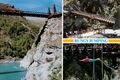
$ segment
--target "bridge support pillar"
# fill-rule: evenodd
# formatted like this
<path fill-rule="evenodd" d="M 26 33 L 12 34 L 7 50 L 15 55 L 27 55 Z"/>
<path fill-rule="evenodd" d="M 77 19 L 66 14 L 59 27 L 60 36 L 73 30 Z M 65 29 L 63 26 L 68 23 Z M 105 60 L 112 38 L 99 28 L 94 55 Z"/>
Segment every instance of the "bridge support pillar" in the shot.
<path fill-rule="evenodd" d="M 55 4 L 53 4 L 52 13 L 53 16 L 57 15 L 56 8 Z"/>
<path fill-rule="evenodd" d="M 48 17 L 52 16 L 51 15 L 50 7 L 48 7 Z"/>

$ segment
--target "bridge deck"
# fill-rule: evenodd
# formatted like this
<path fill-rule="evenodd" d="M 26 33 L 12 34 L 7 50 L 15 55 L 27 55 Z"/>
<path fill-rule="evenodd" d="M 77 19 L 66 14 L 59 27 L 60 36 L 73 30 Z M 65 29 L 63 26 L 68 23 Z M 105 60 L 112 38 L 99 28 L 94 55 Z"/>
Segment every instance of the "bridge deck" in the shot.
<path fill-rule="evenodd" d="M 114 24 L 115 24 L 115 19 L 114 18 L 112 19 L 108 17 L 98 15 L 84 12 L 80 11 L 70 11 L 70 13 L 75 14 L 86 17 L 92 19 L 97 20 L 103 22 Z M 64 13 L 69 13 L 69 11 L 64 11 Z"/>
<path fill-rule="evenodd" d="M 50 15 L 50 16 L 47 14 L 43 13 L 39 14 L 41 13 L 34 13 L 25 11 L 23 12 L 4 12 L 0 11 L 0 14 L 7 15 L 20 16 L 25 16 L 38 17 L 48 18 L 61 17 L 62 15 L 62 13 L 59 13 L 55 15 Z"/>

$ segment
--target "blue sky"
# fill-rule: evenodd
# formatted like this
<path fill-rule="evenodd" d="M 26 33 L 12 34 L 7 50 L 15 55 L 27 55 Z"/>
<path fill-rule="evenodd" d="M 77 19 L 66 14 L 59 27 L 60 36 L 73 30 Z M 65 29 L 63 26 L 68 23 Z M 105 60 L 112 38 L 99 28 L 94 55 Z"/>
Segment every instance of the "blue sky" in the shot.
<path fill-rule="evenodd" d="M 55 4 L 56 4 L 56 7 L 59 12 L 63 11 L 62 10 L 62 0 L 0 0 L 0 3 L 12 4 L 13 5 L 17 8 L 22 9 L 20 10 L 32 11 L 43 12 L 47 12 L 48 8 L 48 7 L 52 8 L 52 5 Z"/>

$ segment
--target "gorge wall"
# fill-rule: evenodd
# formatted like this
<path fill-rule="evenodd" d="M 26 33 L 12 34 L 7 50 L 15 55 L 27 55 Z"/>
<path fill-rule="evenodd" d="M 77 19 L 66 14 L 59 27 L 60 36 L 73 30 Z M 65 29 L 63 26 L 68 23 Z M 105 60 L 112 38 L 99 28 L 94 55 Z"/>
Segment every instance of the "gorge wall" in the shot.
<path fill-rule="evenodd" d="M 53 19 L 48 19 L 43 27 L 39 32 L 38 36 L 33 44 L 32 48 L 28 51 L 26 56 L 24 58 L 20 63 L 20 66 L 25 68 L 27 69 L 27 73 L 24 79 L 22 80 L 63 80 L 61 79 L 62 77 L 62 25 L 61 20 L 63 19 L 59 18 L 51 18 Z"/>

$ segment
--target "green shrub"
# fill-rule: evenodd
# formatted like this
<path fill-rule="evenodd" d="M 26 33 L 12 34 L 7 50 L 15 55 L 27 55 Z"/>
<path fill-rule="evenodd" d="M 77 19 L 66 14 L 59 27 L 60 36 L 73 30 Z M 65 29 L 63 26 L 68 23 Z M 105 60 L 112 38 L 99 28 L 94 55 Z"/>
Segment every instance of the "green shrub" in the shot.
<path fill-rule="evenodd" d="M 7 34 L 3 34 L 7 36 L 9 40 L 5 40 L 5 38 L 3 38 L 0 42 L 0 58 L 4 58 L 4 56 L 20 57 L 20 58 L 24 57 L 27 52 L 31 47 L 32 43 L 33 43 L 34 39 L 32 36 L 31 32 L 29 31 L 30 30 L 21 24 L 24 24 L 32 30 L 34 31 L 32 32 L 38 33 L 39 29 L 36 25 L 31 24 L 30 22 L 25 19 L 21 17 L 9 16 L 0 16 L 0 30 L 5 32 Z"/>

